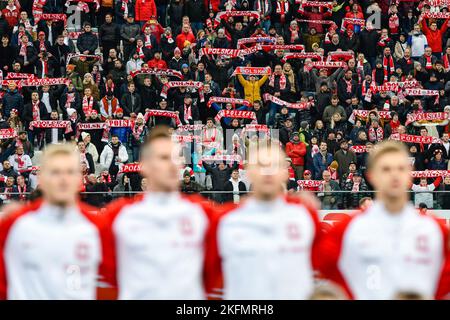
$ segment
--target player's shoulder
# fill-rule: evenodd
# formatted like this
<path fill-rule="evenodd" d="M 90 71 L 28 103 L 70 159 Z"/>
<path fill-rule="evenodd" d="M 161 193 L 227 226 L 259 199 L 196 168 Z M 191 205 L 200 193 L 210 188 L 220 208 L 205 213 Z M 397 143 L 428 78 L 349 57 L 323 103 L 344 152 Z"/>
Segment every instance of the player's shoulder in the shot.
<path fill-rule="evenodd" d="M 104 214 L 105 219 L 109 221 L 110 222 L 114 221 L 117 216 L 122 213 L 124 213 L 129 210 L 131 206 L 136 205 L 142 202 L 144 197 L 143 195 L 137 195 L 137 196 L 129 198 L 125 197 L 115 200 L 105 207 Z"/>
<path fill-rule="evenodd" d="M 221 204 L 217 203 L 212 200 L 205 198 L 198 194 L 194 194 L 188 195 L 184 194 L 181 196 L 183 200 L 195 205 L 198 205 L 208 217 L 210 220 L 213 219 L 215 220 L 218 219 L 227 212 L 229 211 L 230 205 L 228 204 Z"/>
<path fill-rule="evenodd" d="M 24 216 L 32 213 L 36 211 L 40 208 L 42 204 L 42 200 L 36 200 L 26 204 L 20 205 L 18 207 L 14 207 L 14 209 L 7 209 L 3 213 L 0 219 L 0 237 L 6 234 L 13 224 L 20 218 Z"/>

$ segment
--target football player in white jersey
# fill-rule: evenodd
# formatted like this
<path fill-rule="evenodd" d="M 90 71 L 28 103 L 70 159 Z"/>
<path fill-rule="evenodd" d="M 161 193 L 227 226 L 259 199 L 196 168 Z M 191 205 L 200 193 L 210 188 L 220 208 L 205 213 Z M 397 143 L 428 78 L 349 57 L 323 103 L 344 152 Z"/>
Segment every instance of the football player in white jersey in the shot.
<path fill-rule="evenodd" d="M 368 167 L 368 177 L 376 192 L 376 200 L 361 213 L 348 217 L 336 225 L 324 238 L 320 245 L 321 255 L 319 262 L 319 269 L 324 276 L 340 284 L 352 299 L 393 299 L 407 293 L 426 298 L 438 298 L 446 293 L 445 285 L 442 280 L 444 267 L 448 251 L 448 232 L 445 226 L 432 217 L 419 214 L 410 202 L 407 191 L 411 184 L 411 166 L 407 149 L 400 142 L 386 141 L 377 145 L 369 156 Z"/>
<path fill-rule="evenodd" d="M 290 198 L 285 195 L 283 186 L 288 182 L 288 175 L 284 153 L 280 148 L 277 143 L 254 144 L 249 153 L 247 172 L 253 193 L 237 207 L 232 207 L 220 217 L 217 227 L 217 251 L 223 277 L 224 299 L 309 299 L 313 291 L 313 261 L 318 253 L 316 249 L 321 232 L 316 211 L 296 198 Z"/>
<path fill-rule="evenodd" d="M 78 156 L 73 145 L 52 145 L 42 154 L 39 178 L 43 198 L 22 207 L 18 211 L 10 213 L 0 222 L 0 299 L 98 299 L 98 279 L 109 282 L 107 272 L 112 269 L 108 264 L 113 263 L 112 240 L 104 223 L 91 213 L 93 209 L 79 202 L 79 189 L 81 181 L 81 169 Z"/>
<path fill-rule="evenodd" d="M 209 248 L 214 248 L 215 236 L 212 231 L 215 219 L 213 212 L 200 196 L 185 196 L 179 193 L 179 172 L 181 167 L 180 148 L 171 138 L 168 127 L 161 126 L 153 128 L 147 141 L 143 146 L 141 156 L 141 173 L 147 180 L 147 189 L 144 195 L 130 200 L 120 200 L 107 208 L 111 229 L 114 234 L 117 271 L 116 283 L 119 299 L 204 299 L 215 285 L 215 279 L 211 278 L 209 271 L 216 269 L 210 262 L 215 255 Z"/>

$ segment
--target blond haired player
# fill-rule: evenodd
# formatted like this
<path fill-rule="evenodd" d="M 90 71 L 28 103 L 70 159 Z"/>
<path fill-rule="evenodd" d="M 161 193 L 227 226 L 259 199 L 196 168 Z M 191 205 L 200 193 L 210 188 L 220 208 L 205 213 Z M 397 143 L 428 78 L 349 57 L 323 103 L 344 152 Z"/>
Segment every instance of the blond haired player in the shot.
<path fill-rule="evenodd" d="M 247 168 L 247 174 L 253 190 L 250 196 L 239 205 L 221 216 L 217 226 L 217 259 L 222 270 L 215 270 L 223 274 L 223 290 L 225 299 L 308 299 L 313 292 L 313 261 L 317 255 L 316 247 L 321 234 L 316 211 L 300 202 L 299 198 L 293 199 L 286 197 L 283 190 L 288 180 L 288 171 L 286 167 L 285 155 L 277 143 L 257 145 L 251 150 Z"/>
<path fill-rule="evenodd" d="M 105 224 L 101 223 L 98 218 L 90 213 L 92 209 L 80 203 L 78 199 L 78 194 L 81 177 L 79 158 L 72 145 L 52 145 L 43 153 L 38 181 L 42 187 L 42 199 L 35 201 L 2 219 L 0 226 L 0 299 L 96 299 L 98 279 L 109 281 L 107 270 L 112 270 L 112 251 L 108 245 L 112 243 Z"/>
<path fill-rule="evenodd" d="M 203 203 L 200 197 L 186 197 L 179 193 L 179 173 L 181 166 L 178 146 L 172 139 L 168 127 L 162 126 L 152 130 L 142 150 L 141 159 L 141 173 L 147 180 L 147 189 L 144 195 L 132 200 L 120 200 L 107 208 L 110 221 L 110 227 L 114 234 L 117 270 L 118 299 L 203 299 L 216 285 L 209 271 L 215 269 L 211 264 L 211 259 L 214 255 L 209 248 L 214 248 L 215 237 L 212 231 L 214 216 L 211 209 Z"/>
<path fill-rule="evenodd" d="M 387 141 L 379 144 L 370 154 L 368 165 L 368 177 L 376 192 L 376 198 L 373 204 L 360 214 L 352 216 L 338 224 L 326 236 L 320 246 L 321 254 L 319 269 L 324 276 L 338 283 L 345 288 L 350 297 L 357 299 L 393 299 L 402 292 L 413 292 L 421 296 L 429 298 L 439 297 L 446 292 L 442 284 L 443 267 L 448 252 L 447 243 L 448 233 L 446 227 L 430 216 L 420 215 L 410 202 L 407 191 L 411 184 L 411 168 L 408 151 L 401 142 Z"/>

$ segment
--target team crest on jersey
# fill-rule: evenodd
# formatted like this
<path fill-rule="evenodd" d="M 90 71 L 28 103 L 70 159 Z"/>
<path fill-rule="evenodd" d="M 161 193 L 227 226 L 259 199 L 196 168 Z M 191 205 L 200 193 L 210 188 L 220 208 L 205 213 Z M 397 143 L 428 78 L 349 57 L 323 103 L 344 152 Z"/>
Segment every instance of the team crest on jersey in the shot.
<path fill-rule="evenodd" d="M 424 253 L 430 252 L 429 251 L 429 240 L 427 236 L 425 235 L 419 235 L 416 239 L 416 249 L 421 252 Z"/>
<path fill-rule="evenodd" d="M 300 237 L 300 232 L 298 226 L 295 224 L 288 224 L 287 226 L 287 230 L 288 238 L 291 240 L 298 240 Z"/>
<path fill-rule="evenodd" d="M 80 242 L 76 246 L 75 251 L 75 255 L 77 259 L 81 261 L 85 261 L 89 259 L 90 255 L 90 248 L 89 244 Z"/>
<path fill-rule="evenodd" d="M 193 234 L 193 228 L 192 223 L 190 219 L 186 217 L 182 218 L 181 217 L 180 224 L 181 231 L 183 235 L 188 236 Z"/>

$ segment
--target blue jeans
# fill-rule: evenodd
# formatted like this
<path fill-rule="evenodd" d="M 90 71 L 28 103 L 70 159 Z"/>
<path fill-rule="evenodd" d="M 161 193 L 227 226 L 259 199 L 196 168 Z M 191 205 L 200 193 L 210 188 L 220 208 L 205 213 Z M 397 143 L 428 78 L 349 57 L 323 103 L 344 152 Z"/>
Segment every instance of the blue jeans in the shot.
<path fill-rule="evenodd" d="M 280 108 L 279 105 L 272 102 L 271 103 L 269 107 L 269 114 L 268 125 L 270 126 L 274 126 L 275 124 L 275 117 Z"/>

